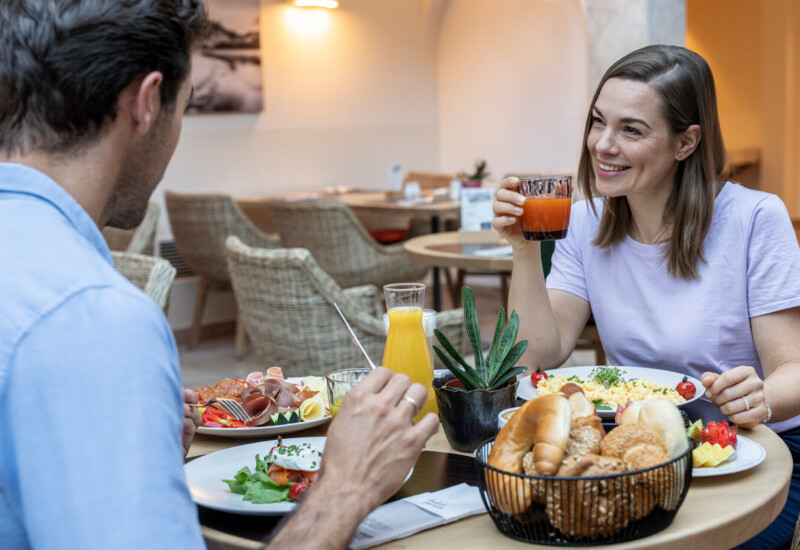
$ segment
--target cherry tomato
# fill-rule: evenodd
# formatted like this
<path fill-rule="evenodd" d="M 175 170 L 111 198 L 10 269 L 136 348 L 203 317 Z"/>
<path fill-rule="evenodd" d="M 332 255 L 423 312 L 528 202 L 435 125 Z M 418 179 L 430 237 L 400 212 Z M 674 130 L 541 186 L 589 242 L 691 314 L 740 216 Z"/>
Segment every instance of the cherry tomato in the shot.
<path fill-rule="evenodd" d="M 536 371 L 531 376 L 531 382 L 534 388 L 536 388 L 541 380 L 548 378 L 547 373 L 542 371 L 537 367 Z"/>
<path fill-rule="evenodd" d="M 688 377 L 684 376 L 681 382 L 676 386 L 676 390 L 683 398 L 687 400 L 691 399 L 695 396 L 696 392 L 696 387 L 692 382 L 688 381 Z"/>
<path fill-rule="evenodd" d="M 296 501 L 300 499 L 305 492 L 309 487 L 311 483 L 303 481 L 303 482 L 294 483 L 289 490 L 289 498 Z"/>

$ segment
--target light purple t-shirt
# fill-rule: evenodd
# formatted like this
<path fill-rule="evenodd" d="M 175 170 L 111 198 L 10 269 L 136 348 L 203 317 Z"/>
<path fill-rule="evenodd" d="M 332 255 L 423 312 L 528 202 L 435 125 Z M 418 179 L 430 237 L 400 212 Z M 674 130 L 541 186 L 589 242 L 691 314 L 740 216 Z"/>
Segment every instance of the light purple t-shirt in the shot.
<path fill-rule="evenodd" d="M 663 369 L 699 377 L 705 371 L 720 372 L 741 365 L 751 365 L 763 377 L 750 326 L 750 318 L 794 307 L 800 306 L 800 248 L 786 208 L 778 197 L 728 182 L 715 199 L 712 223 L 704 244 L 705 263 L 698 263 L 699 279 L 688 280 L 669 275 L 664 257 L 668 244 L 646 245 L 629 238 L 602 250 L 592 244 L 603 208 L 603 199 L 595 199 L 597 217 L 592 213 L 589 201 L 574 203 L 567 238 L 557 242 L 547 288 L 566 291 L 589 302 L 609 363 Z M 770 426 L 778 432 L 800 425 L 799 416 Z"/>

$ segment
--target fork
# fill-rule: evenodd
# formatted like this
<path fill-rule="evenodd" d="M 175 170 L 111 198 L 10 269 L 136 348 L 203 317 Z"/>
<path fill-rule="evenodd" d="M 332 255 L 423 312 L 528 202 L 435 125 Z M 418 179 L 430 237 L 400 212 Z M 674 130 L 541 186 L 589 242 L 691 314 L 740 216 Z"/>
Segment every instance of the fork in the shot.
<path fill-rule="evenodd" d="M 195 407 L 206 407 L 216 403 L 220 405 L 235 418 L 243 422 L 248 422 L 252 421 L 252 417 L 245 410 L 241 403 L 233 399 L 225 398 L 219 398 L 215 397 L 202 404 L 186 403 L 189 405 Z"/>

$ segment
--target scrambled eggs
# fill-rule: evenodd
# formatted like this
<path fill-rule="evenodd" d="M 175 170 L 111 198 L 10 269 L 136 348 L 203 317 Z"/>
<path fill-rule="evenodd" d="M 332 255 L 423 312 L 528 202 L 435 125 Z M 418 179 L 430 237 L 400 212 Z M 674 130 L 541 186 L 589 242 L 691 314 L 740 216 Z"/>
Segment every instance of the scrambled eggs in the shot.
<path fill-rule="evenodd" d="M 557 393 L 563 385 L 569 382 L 574 382 L 581 386 L 587 398 L 597 405 L 602 404 L 614 409 L 619 405 L 624 406 L 629 398 L 632 401 L 660 398 L 667 399 L 676 405 L 686 401 L 674 388 L 661 385 L 645 379 L 617 380 L 607 386 L 594 379 L 582 378 L 575 376 L 554 375 L 539 381 L 536 389 L 539 395 L 545 395 L 551 393 Z"/>

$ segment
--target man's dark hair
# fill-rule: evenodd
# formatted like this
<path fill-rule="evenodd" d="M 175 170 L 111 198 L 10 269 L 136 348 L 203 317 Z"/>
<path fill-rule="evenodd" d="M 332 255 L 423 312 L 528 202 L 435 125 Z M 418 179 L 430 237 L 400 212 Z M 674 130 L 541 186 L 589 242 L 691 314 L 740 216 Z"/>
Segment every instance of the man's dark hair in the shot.
<path fill-rule="evenodd" d="M 197 39 L 205 32 L 207 21 L 203 0 L 1 0 L 0 5 L 0 150 L 9 153 L 39 150 L 49 153 L 64 153 L 73 151 L 97 137 L 106 121 L 114 119 L 119 95 L 130 83 L 152 71 L 162 72 L 161 96 L 162 108 L 174 110 L 178 90 L 189 72 L 191 51 Z"/>

